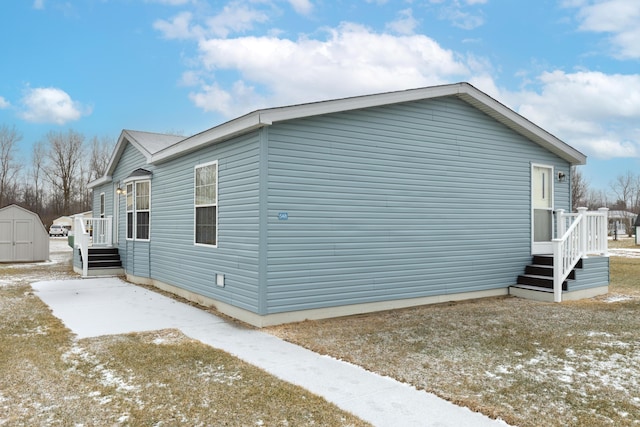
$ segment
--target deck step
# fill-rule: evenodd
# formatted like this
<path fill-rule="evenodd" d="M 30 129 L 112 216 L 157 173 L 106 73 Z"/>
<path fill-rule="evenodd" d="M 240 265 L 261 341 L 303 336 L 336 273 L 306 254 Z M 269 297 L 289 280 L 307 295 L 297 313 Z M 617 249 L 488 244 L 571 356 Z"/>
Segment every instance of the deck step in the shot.
<path fill-rule="evenodd" d="M 553 277 L 539 275 L 529 274 L 518 275 L 517 282 L 518 285 L 527 285 L 545 288 L 553 289 Z M 569 281 L 565 280 L 562 285 L 563 290 L 568 290 L 568 282 Z"/>
<path fill-rule="evenodd" d="M 91 247 L 88 251 L 88 261 L 87 266 L 89 270 L 122 269 L 122 263 L 119 254 L 118 248 L 97 248 Z M 80 253 L 80 257 L 82 261 L 82 256 Z"/>
<path fill-rule="evenodd" d="M 524 288 L 534 287 L 536 290 L 545 289 L 553 290 L 554 260 L 553 255 L 549 254 L 538 254 L 532 256 L 532 263 L 526 266 L 523 274 L 518 276 L 516 286 L 520 286 Z M 582 260 L 581 258 L 562 284 L 562 290 L 567 291 L 569 287 L 569 283 L 576 278 L 575 270 L 582 267 Z"/>
<path fill-rule="evenodd" d="M 543 276 L 553 278 L 553 266 L 551 265 L 535 264 L 531 264 L 525 267 L 525 274 L 528 275 Z M 567 279 L 574 280 L 575 278 L 575 269 L 568 274 Z"/>

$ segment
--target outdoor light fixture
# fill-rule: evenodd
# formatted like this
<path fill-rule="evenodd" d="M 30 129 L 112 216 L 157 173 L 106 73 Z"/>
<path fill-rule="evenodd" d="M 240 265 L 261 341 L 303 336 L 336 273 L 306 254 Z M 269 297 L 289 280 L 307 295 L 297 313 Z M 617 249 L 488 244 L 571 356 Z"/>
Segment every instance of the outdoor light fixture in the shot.
<path fill-rule="evenodd" d="M 560 182 L 564 182 L 566 178 L 566 174 L 565 173 L 560 171 L 559 173 L 558 171 L 558 181 Z"/>
<path fill-rule="evenodd" d="M 121 195 L 126 194 L 126 190 L 123 189 L 119 187 L 116 190 L 116 194 Z"/>

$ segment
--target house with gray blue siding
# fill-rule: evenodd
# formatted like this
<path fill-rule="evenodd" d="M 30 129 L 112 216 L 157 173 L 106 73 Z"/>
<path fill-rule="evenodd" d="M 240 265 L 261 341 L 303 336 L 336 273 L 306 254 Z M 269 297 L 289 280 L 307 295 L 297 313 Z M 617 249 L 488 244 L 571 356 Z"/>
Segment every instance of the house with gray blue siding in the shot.
<path fill-rule="evenodd" d="M 462 83 L 258 110 L 187 138 L 126 130 L 122 131 L 105 175 L 90 184 L 94 195 L 93 218 L 83 222 L 75 238 L 74 266 L 85 276 L 97 269 L 103 274 L 115 265 L 132 282 L 157 286 L 251 324 L 261 326 L 449 301 L 509 294 L 552 301 L 591 297 L 608 291 L 609 267 L 606 245 L 606 210 L 572 212 L 570 167 L 586 163 L 585 155 L 469 84 Z M 104 263 L 108 252 L 117 258 L 116 264 Z"/>

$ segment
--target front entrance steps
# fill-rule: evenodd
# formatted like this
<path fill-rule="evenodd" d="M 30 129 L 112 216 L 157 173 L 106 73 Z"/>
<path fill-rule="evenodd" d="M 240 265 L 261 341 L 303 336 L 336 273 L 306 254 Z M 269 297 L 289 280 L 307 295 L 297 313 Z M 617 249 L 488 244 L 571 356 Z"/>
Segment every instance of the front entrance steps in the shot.
<path fill-rule="evenodd" d="M 87 277 L 105 276 L 117 276 L 124 275 L 124 271 L 118 250 L 118 248 L 112 247 L 90 247 L 88 250 L 88 266 Z"/>
<path fill-rule="evenodd" d="M 526 266 L 523 274 L 518 276 L 516 285 L 510 287 L 508 292 L 512 295 L 528 299 L 552 302 L 554 301 L 553 284 L 553 255 L 534 255 L 532 259 L 532 263 Z M 563 298 L 569 289 L 569 283 L 575 279 L 575 268 L 582 268 L 582 260 L 580 260 L 576 266 L 562 284 Z"/>

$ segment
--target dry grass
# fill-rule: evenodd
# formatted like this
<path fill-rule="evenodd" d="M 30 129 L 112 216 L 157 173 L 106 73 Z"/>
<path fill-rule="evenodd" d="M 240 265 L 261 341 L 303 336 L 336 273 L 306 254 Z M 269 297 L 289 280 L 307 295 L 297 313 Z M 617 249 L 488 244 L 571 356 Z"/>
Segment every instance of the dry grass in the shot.
<path fill-rule="evenodd" d="M 11 266 L 0 265 L 0 394 L 0 426 L 84 426 L 147 425 L 151 426 L 200 425 L 241 426 L 263 425 L 302 426 L 363 426 L 367 424 L 315 395 L 279 379 L 226 353 L 190 339 L 178 331 L 170 330 L 76 340 L 72 334 L 31 291 L 29 281 L 72 277 L 70 262 L 66 261 L 55 264 Z"/>
<path fill-rule="evenodd" d="M 640 246 L 635 245 L 635 237 L 619 237 L 618 240 L 609 239 L 608 244 L 609 249 L 640 249 Z"/>
<path fill-rule="evenodd" d="M 611 294 L 606 297 L 571 303 L 553 304 L 506 297 L 436 305 L 320 321 L 310 321 L 270 328 L 271 333 L 321 353 L 345 360 L 434 393 L 451 401 L 519 426 L 565 426 L 640 425 L 640 259 L 611 257 Z"/>

